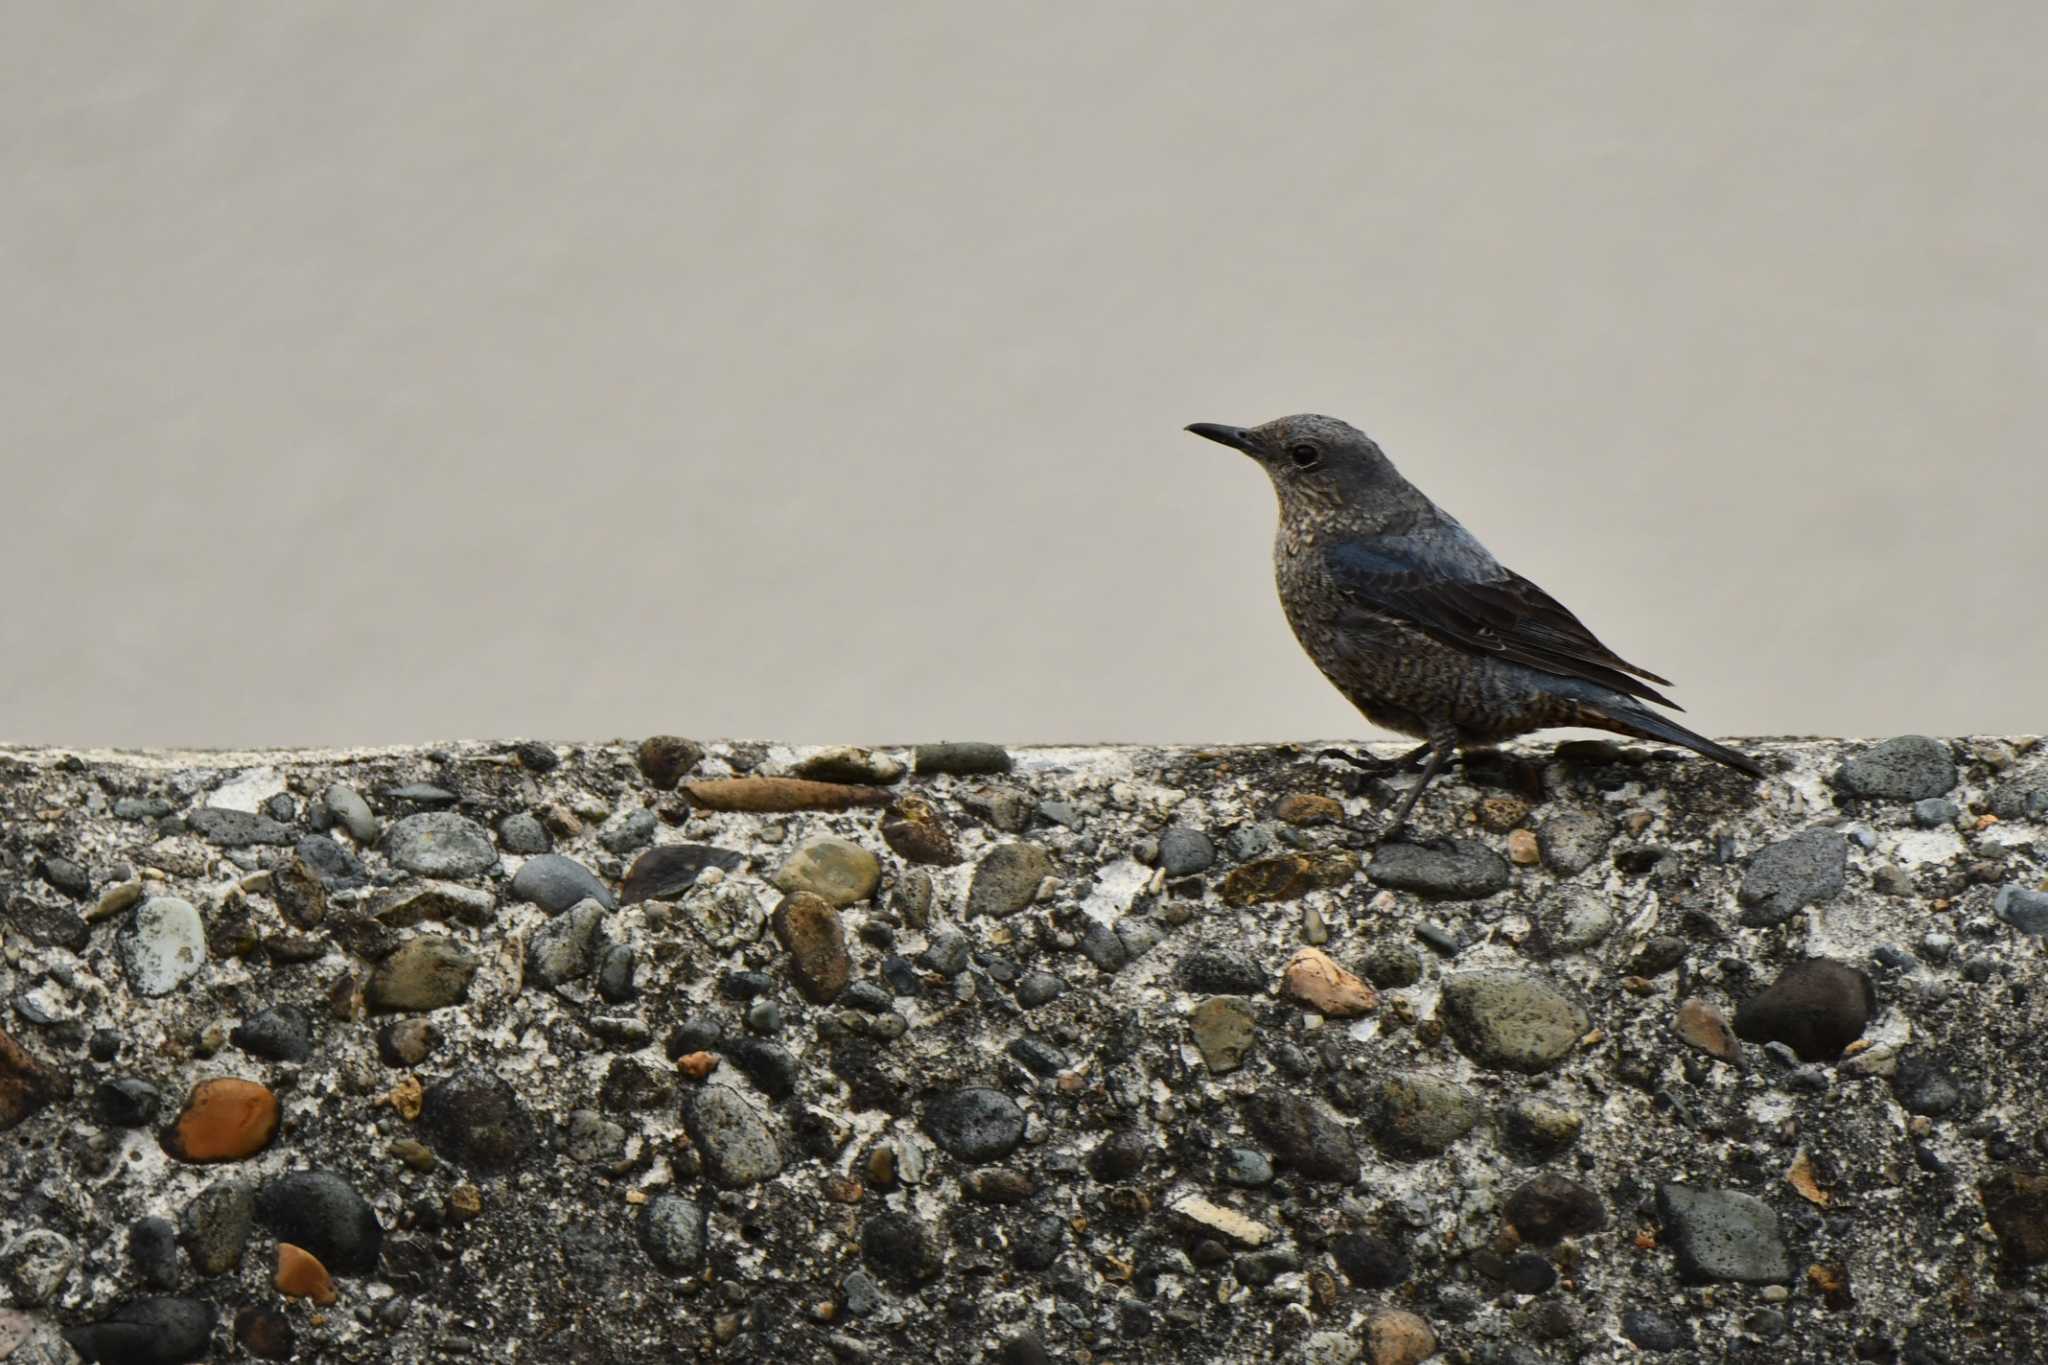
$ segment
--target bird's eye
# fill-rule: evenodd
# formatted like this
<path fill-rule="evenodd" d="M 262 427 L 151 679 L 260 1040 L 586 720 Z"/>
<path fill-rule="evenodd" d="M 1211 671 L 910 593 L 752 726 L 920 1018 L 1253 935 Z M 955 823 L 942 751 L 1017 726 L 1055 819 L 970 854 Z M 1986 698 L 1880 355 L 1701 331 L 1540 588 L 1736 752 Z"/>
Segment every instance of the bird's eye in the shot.
<path fill-rule="evenodd" d="M 1298 469 L 1306 470 L 1315 468 L 1321 461 L 1321 453 L 1314 445 L 1305 443 L 1288 446 L 1286 453 L 1291 463 Z"/>

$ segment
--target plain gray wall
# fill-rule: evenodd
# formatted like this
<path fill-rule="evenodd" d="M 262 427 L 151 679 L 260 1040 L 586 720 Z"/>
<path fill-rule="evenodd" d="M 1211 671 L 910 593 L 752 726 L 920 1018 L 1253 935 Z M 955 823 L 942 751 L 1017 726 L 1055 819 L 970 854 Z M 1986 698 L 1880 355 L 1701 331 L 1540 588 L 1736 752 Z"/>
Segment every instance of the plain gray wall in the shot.
<path fill-rule="evenodd" d="M 682 732 L 800 739 L 1227 740 L 1367 733 L 1291 644 L 1270 586 L 1271 497 L 1255 468 L 1179 427 L 1324 410 L 1372 430 L 1409 475 L 1626 655 L 1676 679 L 1691 722 L 1712 733 L 2043 730 L 2048 281 L 2048 6 L 1730 3 L 982 5 L 951 2 L 686 5 L 102 3 L 0 9 L 0 455 L 7 478 L 0 546 L 0 740 L 225 745 Z"/>

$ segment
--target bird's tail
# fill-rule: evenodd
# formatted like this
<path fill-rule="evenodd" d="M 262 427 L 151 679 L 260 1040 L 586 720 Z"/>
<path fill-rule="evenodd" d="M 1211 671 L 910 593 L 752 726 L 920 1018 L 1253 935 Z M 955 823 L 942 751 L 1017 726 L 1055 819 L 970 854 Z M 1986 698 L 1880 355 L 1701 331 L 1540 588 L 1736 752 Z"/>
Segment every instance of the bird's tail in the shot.
<path fill-rule="evenodd" d="M 1639 738 L 1659 740 L 1679 745 L 1752 776 L 1763 777 L 1766 770 L 1748 756 L 1700 735 L 1624 697 L 1613 701 L 1590 703 L 1586 709 L 1599 718 L 1597 725 Z"/>

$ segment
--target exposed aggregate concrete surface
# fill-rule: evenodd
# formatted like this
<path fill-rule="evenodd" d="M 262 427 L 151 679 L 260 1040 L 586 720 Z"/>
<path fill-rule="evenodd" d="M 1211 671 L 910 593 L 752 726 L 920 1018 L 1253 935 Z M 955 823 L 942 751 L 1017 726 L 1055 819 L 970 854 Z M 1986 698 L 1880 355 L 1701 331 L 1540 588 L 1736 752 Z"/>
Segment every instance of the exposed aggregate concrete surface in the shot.
<path fill-rule="evenodd" d="M 243 753 L 0 751 L 0 1361 L 668 1361 L 1184 1362 L 2048 1361 L 2048 1018 L 2042 994 L 2048 895 L 2048 751 L 2032 738 L 1751 741 L 1763 782 L 1686 756 L 1597 741 L 1472 754 L 1427 793 L 1401 843 L 1374 840 L 1406 777 L 1364 778 L 1300 745 L 1215 748 L 930 746 L 829 749 L 694 740 Z"/>

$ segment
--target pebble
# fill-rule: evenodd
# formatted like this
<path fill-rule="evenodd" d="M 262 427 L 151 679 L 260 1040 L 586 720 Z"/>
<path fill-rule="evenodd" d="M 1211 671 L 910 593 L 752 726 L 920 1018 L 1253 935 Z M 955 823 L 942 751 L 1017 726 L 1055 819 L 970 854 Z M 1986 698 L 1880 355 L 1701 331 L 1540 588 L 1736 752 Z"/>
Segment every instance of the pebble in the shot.
<path fill-rule="evenodd" d="M 1908 735 L 1882 741 L 1847 761 L 1834 773 L 1834 785 L 1850 795 L 1880 799 L 1912 801 L 1943 796 L 1956 786 L 1959 772 L 1948 745 L 1928 736 Z"/>
<path fill-rule="evenodd" d="M 597 838 L 599 845 L 609 852 L 622 856 L 647 847 L 653 842 L 658 828 L 657 816 L 654 811 L 642 808 L 621 813 L 600 829 Z"/>
<path fill-rule="evenodd" d="M 667 791 L 675 788 L 683 775 L 694 769 L 704 758 L 704 748 L 693 741 L 678 736 L 662 735 L 651 737 L 641 742 L 636 751 L 637 766 L 650 785 L 659 790 Z"/>
<path fill-rule="evenodd" d="M 1544 1247 L 1554 1246 L 1563 1239 L 1586 1236 L 1607 1226 L 1607 1213 L 1598 1195 L 1586 1186 L 1561 1175 L 1545 1173 L 1519 1186 L 1504 1203 L 1502 1214 L 1524 1243 Z"/>
<path fill-rule="evenodd" d="M 1413 1158 L 1441 1154 L 1478 1124 L 1483 1112 L 1479 1099 L 1472 1091 L 1448 1078 L 1419 1072 L 1398 1072 L 1382 1078 L 1373 1088 L 1367 1110 L 1367 1125 L 1382 1149 L 1398 1156 Z"/>
<path fill-rule="evenodd" d="M 1281 991 L 1284 997 L 1326 1016 L 1334 1018 L 1356 1018 L 1374 1010 L 1378 1002 L 1373 988 L 1318 949 L 1306 946 L 1295 953 L 1283 969 Z"/>
<path fill-rule="evenodd" d="M 1764 927 L 1780 924 L 1806 906 L 1823 904 L 1835 898 L 1843 890 L 1848 841 L 1840 834 L 1823 830 L 1807 830 L 1753 853 L 1737 897 L 1746 908 L 1740 920 L 1745 926 Z"/>
<path fill-rule="evenodd" d="M 774 1135 L 752 1105 L 734 1089 L 725 1085 L 707 1085 L 691 1093 L 684 1106 L 684 1122 L 691 1139 L 703 1154 L 706 1170 L 715 1184 L 728 1189 L 744 1188 L 774 1178 L 783 1168 L 783 1156 Z"/>
<path fill-rule="evenodd" d="M 1244 1115 L 1256 1135 L 1280 1162 L 1305 1179 L 1318 1182 L 1355 1183 L 1359 1173 L 1358 1157 L 1347 1128 L 1318 1104 L 1302 1096 L 1278 1089 L 1264 1089 L 1243 1099 Z"/>
<path fill-rule="evenodd" d="M 1907 1051 L 1899 1056 L 1891 1081 L 1892 1092 L 1907 1113 L 1936 1117 L 1950 1113 L 1962 1103 L 1963 1094 L 1950 1073 L 1933 1057 L 1919 1051 Z"/>
<path fill-rule="evenodd" d="M 1002 745 L 972 742 L 942 742 L 915 746 L 913 753 L 914 771 L 921 776 L 946 774 L 961 775 L 986 775 L 1010 772 L 1012 765 L 1011 756 Z"/>
<path fill-rule="evenodd" d="M 904 795 L 888 806 L 880 826 L 880 832 L 888 846 L 900 856 L 913 863 L 935 866 L 950 866 L 959 862 L 961 855 L 951 832 L 933 804 L 918 795 Z"/>
<path fill-rule="evenodd" d="M 655 1264 L 670 1273 L 681 1274 L 695 1270 L 704 1260 L 707 1242 L 707 1218 L 704 1206 L 697 1201 L 676 1195 L 666 1194 L 655 1197 L 642 1207 L 636 1229 L 640 1243 Z"/>
<path fill-rule="evenodd" d="M 510 1083 L 488 1072 L 471 1067 L 428 1087 L 423 1095 L 419 1130 L 441 1158 L 452 1161 L 473 1173 L 487 1175 L 505 1173 L 524 1163 L 537 1144 L 533 1121 Z"/>
<path fill-rule="evenodd" d="M 287 1242 L 279 1242 L 276 1249 L 276 1266 L 272 1285 L 287 1298 L 305 1298 L 320 1306 L 332 1305 L 338 1298 L 329 1270 L 318 1258 L 306 1250 Z"/>
<path fill-rule="evenodd" d="M 274 1139 L 280 1122 L 280 1106 L 274 1093 L 264 1085 L 246 1079 L 223 1077 L 202 1081 L 191 1088 L 178 1115 L 159 1137 L 164 1152 L 176 1160 L 191 1163 L 238 1161 L 262 1151 Z"/>
<path fill-rule="evenodd" d="M 1253 861 L 1230 871 L 1224 878 L 1218 890 L 1225 904 L 1241 907 L 1297 899 L 1312 891 L 1336 888 L 1355 878 L 1359 868 L 1358 856 L 1347 851 L 1317 853 L 1290 853 Z"/>
<path fill-rule="evenodd" d="M 757 1038 L 737 1037 L 722 1045 L 723 1054 L 768 1098 L 778 1102 L 795 1094 L 801 1067 L 795 1056 L 784 1046 Z"/>
<path fill-rule="evenodd" d="M 1016 992 L 1019 1005 L 1026 1009 L 1036 1009 L 1057 1000 L 1065 989 L 1065 984 L 1061 978 L 1049 972 L 1034 970 L 1024 974 L 1018 982 Z"/>
<path fill-rule="evenodd" d="M 1217 996 L 1204 1000 L 1189 1015 L 1189 1028 L 1192 1039 L 1211 1074 L 1227 1074 L 1241 1066 L 1256 1040 L 1256 1016 L 1249 1002 L 1237 996 Z"/>
<path fill-rule="evenodd" d="M 207 961 L 206 929 L 196 908 L 185 899 L 158 895 L 140 903 L 117 940 L 117 955 L 134 993 L 149 998 L 169 994 L 197 974 Z"/>
<path fill-rule="evenodd" d="M 706 810 L 755 813 L 785 813 L 801 811 L 835 811 L 867 806 L 887 805 L 893 798 L 885 788 L 806 780 L 787 777 L 749 777 L 705 779 L 683 784 L 692 805 Z"/>
<path fill-rule="evenodd" d="M 926 1101 L 922 1115 L 922 1130 L 947 1152 L 963 1162 L 983 1163 L 1001 1160 L 1015 1150 L 1023 1138 L 1026 1124 L 1023 1111 L 1009 1095 L 990 1088 L 969 1086 L 945 1091 Z"/>
<path fill-rule="evenodd" d="M 1411 1260 L 1396 1242 L 1373 1233 L 1358 1231 L 1344 1234 L 1333 1242 L 1331 1250 L 1337 1265 L 1352 1283 L 1366 1290 L 1390 1290 L 1406 1281 L 1412 1273 Z"/>
<path fill-rule="evenodd" d="M 1509 832 L 1506 839 L 1507 856 L 1511 863 L 1518 866 L 1535 866 L 1541 859 L 1539 841 L 1534 832 L 1526 829 L 1516 829 Z"/>
<path fill-rule="evenodd" d="M 1181 959 L 1178 974 L 1181 984 L 1189 990 L 1210 993 L 1245 995 L 1263 995 L 1268 983 L 1268 973 L 1244 953 L 1235 949 L 1212 945 L 1194 948 Z"/>
<path fill-rule="evenodd" d="M 1427 1321 L 1415 1313 L 1397 1309 L 1383 1309 L 1373 1314 L 1365 1327 L 1370 1365 L 1418 1365 L 1436 1352 L 1437 1338 Z"/>
<path fill-rule="evenodd" d="M 0 1254 L 0 1270 L 12 1291 L 16 1305 L 25 1308 L 37 1307 L 55 1298 L 79 1260 L 79 1249 L 71 1240 L 48 1228 L 30 1228 L 11 1240 Z M 6 1346 L 4 1329 L 0 1329 L 0 1346 Z M 0 1360 L 6 1359 L 6 1351 L 0 1351 Z"/>
<path fill-rule="evenodd" d="M 286 1062 L 304 1062 L 313 1055 L 313 1021 L 310 1013 L 295 1005 L 286 1004 L 262 1010 L 241 1023 L 230 1033 L 230 1040 L 244 1051 L 267 1060 Z"/>
<path fill-rule="evenodd" d="M 294 836 L 287 826 L 272 818 L 246 811 L 208 806 L 196 808 L 185 815 L 187 826 L 210 843 L 226 848 L 286 845 L 293 842 Z"/>
<path fill-rule="evenodd" d="M 847 985 L 851 968 L 843 925 L 834 904 L 809 891 L 797 890 L 785 896 L 771 916 L 771 929 L 790 956 L 790 975 L 804 997 L 816 1005 L 830 1003 Z"/>
<path fill-rule="evenodd" d="M 377 1270 L 384 1233 L 372 1207 L 342 1175 L 321 1168 L 287 1172 L 264 1182 L 256 1196 L 256 1214 L 277 1240 L 302 1248 L 320 1261 L 325 1270 L 344 1275 L 373 1275 Z"/>
<path fill-rule="evenodd" d="M 809 893 L 840 909 L 872 897 L 880 881 L 880 865 L 875 855 L 853 842 L 830 836 L 816 836 L 803 842 L 773 875 L 772 884 L 785 893 Z"/>
<path fill-rule="evenodd" d="M 521 811 L 506 815 L 497 824 L 498 845 L 503 852 L 521 855 L 546 854 L 552 847 L 552 840 L 544 824 L 530 812 Z"/>
<path fill-rule="evenodd" d="M 1689 1349 L 1694 1339 L 1681 1322 L 1649 1310 L 1626 1310 L 1621 1315 L 1620 1322 L 1622 1333 L 1631 1343 L 1648 1352 L 1667 1352 Z"/>
<path fill-rule="evenodd" d="M 411 1017 L 388 1022 L 378 1030 L 378 1047 L 380 1058 L 388 1067 L 417 1067 L 429 1056 L 438 1039 L 438 1033 L 429 1020 L 419 1017 Z"/>
<path fill-rule="evenodd" d="M 147 1127 L 155 1122 L 161 1107 L 161 1094 L 155 1087 L 136 1077 L 119 1077 L 101 1083 L 95 1088 L 92 1098 L 92 1107 L 95 1119 L 104 1126 L 130 1128 Z"/>
<path fill-rule="evenodd" d="M 163 1289 L 175 1288 L 181 1275 L 178 1257 L 178 1229 L 170 1220 L 156 1215 L 137 1220 L 130 1228 L 127 1245 L 129 1259 L 141 1280 L 148 1286 Z"/>
<path fill-rule="evenodd" d="M 1792 1262 L 1780 1235 L 1777 1214 L 1757 1197 L 1733 1190 L 1695 1187 L 1675 1182 L 1658 1186 L 1657 1205 L 1667 1243 L 1675 1249 L 1680 1277 L 1690 1282 L 1715 1281 L 1756 1284 L 1785 1283 L 1792 1278 Z"/>
<path fill-rule="evenodd" d="M 1290 825 L 1305 826 L 1336 823 L 1342 820 L 1345 809 L 1340 801 L 1325 795 L 1306 793 L 1289 793 L 1274 803 L 1272 813 L 1274 818 Z"/>
<path fill-rule="evenodd" d="M 1566 1056 L 1591 1025 L 1585 1010 L 1550 982 L 1536 975 L 1508 970 L 1490 970 L 1457 974 L 1446 980 L 1440 1001 L 1445 1027 L 1462 1052 L 1481 1065 L 1530 1073 L 1543 1072 Z"/>
<path fill-rule="evenodd" d="M 1384 941 L 1374 945 L 1364 963 L 1366 977 L 1377 987 L 1384 990 L 1398 989 L 1414 985 L 1422 979 L 1424 964 L 1419 954 L 1402 944 Z"/>
<path fill-rule="evenodd" d="M 1272 1182 L 1275 1173 L 1271 1161 L 1262 1153 L 1246 1147 L 1230 1147 L 1223 1152 L 1219 1160 L 1218 1179 L 1225 1184 L 1247 1188 L 1259 1188 Z"/>
<path fill-rule="evenodd" d="M 913 1285 L 937 1278 L 942 1268 L 942 1257 L 932 1231 L 922 1220 L 907 1212 L 884 1211 L 871 1218 L 861 1227 L 860 1242 L 863 1260 L 886 1279 L 900 1285 Z"/>
<path fill-rule="evenodd" d="M 336 823 L 342 826 L 359 845 L 372 845 L 382 832 L 382 823 L 359 793 L 346 783 L 334 782 L 326 788 L 321 799 L 323 807 Z"/>
<path fill-rule="evenodd" d="M 1979 1194 L 2003 1255 L 2014 1265 L 2031 1266 L 2048 1262 L 2048 1176 L 2001 1167 L 1979 1184 Z"/>
<path fill-rule="evenodd" d="M 294 1358 L 296 1351 L 295 1335 L 289 1318 L 282 1312 L 268 1306 L 252 1305 L 242 1308 L 236 1315 L 233 1331 L 237 1343 L 252 1355 L 260 1359 L 287 1360 Z"/>
<path fill-rule="evenodd" d="M 605 907 L 594 899 L 586 899 L 542 925 L 527 943 L 525 959 L 525 980 L 544 988 L 555 988 L 588 975 L 595 969 L 598 956 L 605 945 L 603 926 Z"/>
<path fill-rule="evenodd" d="M 919 959 L 927 968 L 945 977 L 956 976 L 965 970 L 969 961 L 971 946 L 965 935 L 957 930 L 945 930 L 934 936 L 925 950 L 920 954 Z"/>
<path fill-rule="evenodd" d="M 1673 1029 L 1682 1042 L 1723 1061 L 1734 1061 L 1740 1052 L 1734 1033 L 1725 1015 L 1717 1007 L 1693 997 L 1684 1001 L 1676 1012 Z"/>
<path fill-rule="evenodd" d="M 227 1273 L 239 1265 L 255 1219 L 257 1187 L 253 1181 L 230 1179 L 209 1184 L 187 1203 L 180 1220 L 180 1240 L 197 1273 L 208 1277 Z"/>
<path fill-rule="evenodd" d="M 968 916 L 999 917 L 1011 915 L 1023 909 L 1036 899 L 1041 885 L 1053 871 L 1053 863 L 1046 849 L 1036 843 L 1012 842 L 998 845 L 985 854 L 976 867 L 968 891 L 967 910 Z"/>
<path fill-rule="evenodd" d="M 594 900 L 605 910 L 615 909 L 617 903 L 604 883 L 580 862 L 561 854 L 545 854 L 526 861 L 510 881 L 511 893 L 516 899 L 533 902 L 550 914 L 558 914 L 587 900 Z"/>
<path fill-rule="evenodd" d="M 98 1361 L 113 1365 L 180 1365 L 204 1358 L 218 1317 L 213 1305 L 196 1299 L 165 1296 L 134 1299 L 121 1303 L 96 1322 L 66 1329 L 63 1335 L 72 1348 L 87 1361 Z"/>
<path fill-rule="evenodd" d="M 1216 847 L 1207 834 L 1197 830 L 1170 826 L 1158 836 L 1158 864 L 1169 877 L 1185 877 L 1206 871 L 1215 863 Z"/>
<path fill-rule="evenodd" d="M 759 939 L 767 926 L 767 916 L 753 890 L 741 882 L 724 882 L 689 898 L 683 906 L 684 923 L 705 943 L 722 952 L 740 948 Z"/>
<path fill-rule="evenodd" d="M 485 830 L 467 818 L 450 811 L 428 811 L 406 816 L 389 827 L 384 842 L 386 854 L 398 867 L 423 876 L 451 879 L 479 876 L 497 864 L 497 852 Z"/>
<path fill-rule="evenodd" d="M 631 945 L 623 943 L 614 943 L 604 948 L 599 959 L 597 974 L 598 993 L 609 1003 L 619 1004 L 631 1001 L 637 994 L 635 983 L 636 954 Z"/>
<path fill-rule="evenodd" d="M 706 869 L 716 868 L 724 872 L 735 871 L 746 863 L 745 856 L 734 850 L 700 844 L 667 844 L 648 849 L 635 860 L 622 883 L 620 901 L 627 906 L 651 899 L 672 901 L 694 886 Z"/>
<path fill-rule="evenodd" d="M 1443 900 L 1477 900 L 1506 889 L 1512 880 L 1507 862 L 1486 845 L 1474 840 L 1453 840 L 1447 846 L 1400 843 L 1381 844 L 1366 869 L 1367 878 L 1379 886 Z"/>
<path fill-rule="evenodd" d="M 1544 821 L 1536 830 L 1540 855 L 1545 865 L 1560 876 L 1574 875 L 1592 865 L 1601 858 L 1615 831 L 1609 821 L 1590 812 L 1571 811 L 1558 814 Z"/>
<path fill-rule="evenodd" d="M 467 999 L 468 986 L 482 963 L 453 939 L 441 935 L 422 935 L 407 940 L 375 967 L 364 990 L 365 1004 L 374 1012 L 427 1011 L 452 1005 Z"/>
<path fill-rule="evenodd" d="M 1995 911 L 2000 918 L 2023 933 L 2035 937 L 2048 936 L 2048 893 L 2014 885 L 2005 885 L 1997 894 L 1994 904 Z"/>
<path fill-rule="evenodd" d="M 1740 1038 L 1757 1043 L 1778 1042 L 1791 1048 L 1803 1062 L 1835 1061 L 1846 1047 L 1860 1037 L 1876 1007 L 1874 991 L 1866 974 L 1831 959 L 1814 958 L 1792 963 L 1765 990 L 1745 1000 L 1737 1010 L 1733 1027 Z"/>

